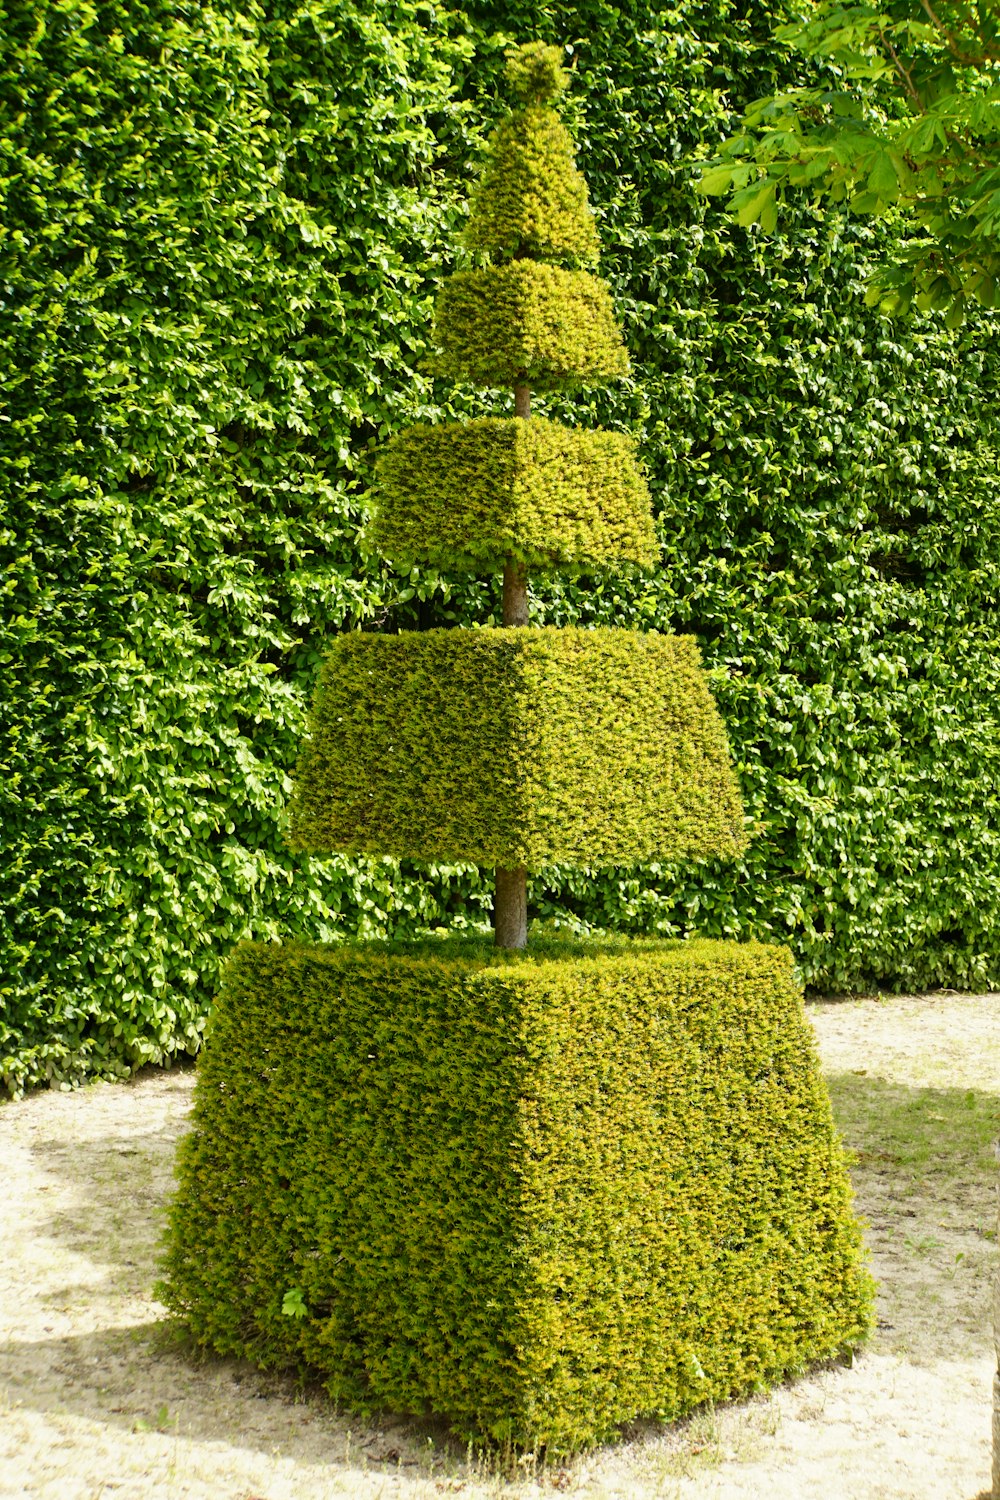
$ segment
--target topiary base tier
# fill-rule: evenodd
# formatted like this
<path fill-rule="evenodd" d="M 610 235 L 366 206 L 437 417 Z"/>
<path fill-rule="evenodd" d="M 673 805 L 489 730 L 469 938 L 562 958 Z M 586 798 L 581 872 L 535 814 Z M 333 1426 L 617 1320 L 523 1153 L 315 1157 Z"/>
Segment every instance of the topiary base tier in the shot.
<path fill-rule="evenodd" d="M 199 1067 L 193 1131 L 183 1144 L 163 1294 L 201 1344 L 266 1365 L 307 1367 L 342 1404 L 444 1417 L 461 1436 L 565 1453 L 598 1441 L 635 1416 L 674 1418 L 702 1403 L 740 1394 L 859 1344 L 870 1324 L 871 1291 L 845 1165 L 789 956 L 783 948 L 706 942 L 538 942 L 518 953 L 449 938 L 418 946 L 350 945 L 304 947 L 245 945 L 233 956 Z"/>

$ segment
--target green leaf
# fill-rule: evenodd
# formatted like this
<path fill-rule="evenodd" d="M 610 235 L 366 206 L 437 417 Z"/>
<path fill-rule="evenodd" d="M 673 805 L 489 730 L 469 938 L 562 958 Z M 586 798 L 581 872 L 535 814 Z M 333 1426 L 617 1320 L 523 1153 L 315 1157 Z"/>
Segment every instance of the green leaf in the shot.
<path fill-rule="evenodd" d="M 285 1291 L 282 1301 L 281 1311 L 283 1316 L 298 1319 L 305 1318 L 308 1314 L 308 1310 L 304 1301 L 303 1294 L 299 1287 L 293 1287 Z"/>
<path fill-rule="evenodd" d="M 697 192 L 707 195 L 720 195 L 729 191 L 733 183 L 734 169 L 728 166 L 717 166 L 705 172 L 696 181 L 694 185 Z"/>
<path fill-rule="evenodd" d="M 867 179 L 868 190 L 880 199 L 896 197 L 898 182 L 896 169 L 888 153 L 882 151 L 877 154 Z"/>
<path fill-rule="evenodd" d="M 776 218 L 776 182 L 766 179 L 762 184 L 749 187 L 738 194 L 732 200 L 739 224 L 746 228 L 756 222 L 767 220 L 773 229 Z"/>

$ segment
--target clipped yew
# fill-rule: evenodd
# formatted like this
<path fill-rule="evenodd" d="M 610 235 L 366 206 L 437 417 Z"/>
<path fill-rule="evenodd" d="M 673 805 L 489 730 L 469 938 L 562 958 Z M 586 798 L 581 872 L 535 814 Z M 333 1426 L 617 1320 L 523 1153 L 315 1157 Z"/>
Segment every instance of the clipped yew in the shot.
<path fill-rule="evenodd" d="M 328 658 L 313 713 L 312 738 L 300 762 L 291 822 L 293 841 L 301 847 L 486 864 L 496 867 L 495 935 L 498 946 L 521 949 L 527 943 L 527 874 L 555 862 L 604 867 L 644 860 L 735 856 L 744 846 L 743 815 L 721 721 L 703 678 L 694 643 L 628 631 L 534 631 L 520 639 L 510 629 L 528 625 L 529 569 L 651 566 L 657 554 L 647 487 L 628 436 L 571 428 L 532 414 L 531 394 L 615 381 L 630 368 L 608 287 L 591 268 L 600 247 L 584 181 L 553 102 L 566 85 L 557 48 L 525 46 L 510 59 L 507 78 L 521 103 L 490 141 L 487 165 L 473 195 L 465 242 L 486 264 L 453 274 L 441 288 L 436 311 L 437 371 L 456 381 L 511 389 L 514 416 L 406 429 L 387 444 L 379 460 L 372 535 L 380 550 L 400 568 L 418 563 L 503 572 L 502 629 L 398 637 L 393 641 L 343 637 Z"/>
<path fill-rule="evenodd" d="M 581 866 L 731 856 L 745 846 L 744 820 L 725 735 L 692 639 L 623 630 L 531 628 L 529 572 L 648 565 L 656 558 L 648 495 L 632 445 L 623 435 L 573 429 L 531 413 L 532 393 L 618 379 L 629 367 L 607 289 L 592 269 L 599 247 L 585 187 L 554 102 L 566 82 L 557 49 L 531 44 L 512 55 L 508 78 L 521 103 L 497 132 L 473 202 L 466 242 L 481 262 L 446 281 L 437 306 L 438 369 L 453 378 L 511 391 L 514 414 L 402 432 L 387 445 L 379 465 L 371 535 L 393 563 L 503 572 L 503 624 L 495 629 L 343 634 L 328 653 L 297 775 L 291 834 L 300 848 L 482 864 L 496 868 L 495 939 L 434 939 L 422 945 L 242 946 L 230 965 L 201 1060 L 193 1130 L 183 1143 L 163 1294 L 203 1345 L 268 1364 L 307 1366 L 340 1402 L 442 1416 L 463 1436 L 564 1453 L 589 1445 L 638 1415 L 673 1417 L 854 1347 L 867 1332 L 872 1297 L 842 1154 L 787 952 L 754 944 L 528 940 L 527 878 L 554 862 Z"/>

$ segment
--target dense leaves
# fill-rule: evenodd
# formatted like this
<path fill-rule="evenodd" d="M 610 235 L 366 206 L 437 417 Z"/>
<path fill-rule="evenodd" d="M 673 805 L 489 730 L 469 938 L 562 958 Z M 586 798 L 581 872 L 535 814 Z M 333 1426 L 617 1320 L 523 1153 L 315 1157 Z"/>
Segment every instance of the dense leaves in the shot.
<path fill-rule="evenodd" d="M 275 0 L 267 5 L 0 3 L 0 336 L 6 376 L 0 424 L 3 709 L 0 745 L 0 1071 L 8 1087 L 117 1071 L 196 1045 L 221 961 L 239 935 L 320 937 L 480 921 L 492 897 L 478 873 L 361 861 L 297 859 L 287 852 L 282 813 L 321 653 L 337 630 L 480 622 L 499 610 L 494 579 L 447 584 L 430 568 L 389 575 L 359 544 L 374 443 L 414 421 L 504 413 L 504 399 L 433 385 L 426 370 L 435 290 L 460 242 L 469 175 L 512 41 L 573 42 L 574 78 L 567 100 L 635 373 L 622 389 L 540 402 L 540 414 L 638 437 L 661 526 L 663 565 L 652 580 L 537 581 L 534 620 L 695 631 L 727 721 L 756 835 L 742 864 L 552 875 L 533 884 L 534 913 L 584 926 L 788 939 L 809 982 L 826 987 L 1000 984 L 1000 738 L 996 733 L 1000 430 L 996 318 L 971 318 L 961 332 L 886 324 L 864 306 L 864 287 L 893 233 L 878 224 L 795 208 L 770 247 L 692 194 L 682 161 L 731 130 L 733 109 L 801 81 L 767 40 L 777 15 L 706 0 L 678 14 L 655 5 L 476 3 L 444 13 L 402 1 Z"/>
<path fill-rule="evenodd" d="M 565 626 L 559 629 L 430 630 L 383 637 L 356 632 L 340 637 L 326 658 L 310 724 L 311 733 L 296 774 L 290 828 L 295 842 L 311 851 L 369 852 L 536 871 L 555 861 L 603 868 L 655 857 L 684 861 L 733 857 L 746 847 L 743 813 L 724 730 L 692 637 Z"/>
<path fill-rule="evenodd" d="M 348 6 L 248 12 L 194 5 L 68 3 L 10 8 L 0 16 L 0 336 L 5 370 L 0 452 L 4 699 L 0 778 L 2 844 L 0 1074 L 9 1086 L 120 1070 L 197 1044 L 221 957 L 239 935 L 332 931 L 344 906 L 353 926 L 383 923 L 388 904 L 434 919 L 437 903 L 392 894 L 388 872 L 291 861 L 279 816 L 303 726 L 304 680 L 312 676 L 321 637 L 384 608 L 394 591 L 358 565 L 355 452 L 399 404 L 406 358 L 415 359 L 428 312 L 420 266 L 442 239 L 442 216 L 422 185 L 457 112 L 452 71 L 468 50 L 404 3 L 377 18 Z M 412 119 L 406 93 L 420 93 L 422 111 Z"/>
<path fill-rule="evenodd" d="M 524 382 L 536 390 L 557 390 L 616 381 L 630 372 L 607 286 L 590 272 L 568 270 L 531 259 L 519 259 L 504 265 L 454 273 L 443 285 L 437 301 L 434 335 L 439 351 L 433 356 L 432 369 L 444 378 L 484 387 L 513 387 Z"/>
<path fill-rule="evenodd" d="M 776 36 L 805 57 L 823 65 L 815 81 L 755 101 L 742 117 L 742 129 L 725 143 L 722 154 L 700 180 L 701 192 L 732 193 L 731 205 L 742 225 L 756 223 L 773 232 L 786 190 L 804 189 L 863 214 L 894 215 L 897 207 L 907 212 L 918 232 L 913 240 L 890 250 L 889 263 L 874 274 L 868 299 L 891 312 L 905 311 L 914 300 L 922 310 L 947 308 L 949 325 L 960 326 L 969 302 L 1000 307 L 1000 9 L 988 0 L 973 7 L 953 0 L 893 0 L 881 7 L 824 0 L 807 5 L 798 20 L 778 29 Z"/>
<path fill-rule="evenodd" d="M 472 195 L 465 244 L 497 260 L 522 255 L 558 263 L 590 264 L 598 260 L 599 246 L 584 179 L 575 164 L 572 138 L 554 110 L 536 106 L 516 112 L 499 126 L 489 143 L 487 163 Z"/>
<path fill-rule="evenodd" d="M 193 1129 L 181 1145 L 178 1195 L 171 1209 L 164 1298 L 201 1345 L 260 1364 L 310 1368 L 344 1406 L 436 1414 L 464 1437 L 561 1452 L 587 1447 L 638 1415 L 674 1418 L 858 1345 L 869 1327 L 871 1294 L 843 1156 L 787 950 L 747 943 L 540 943 L 518 954 L 448 939 L 420 947 L 243 945 L 233 959 L 200 1066 Z"/>
<path fill-rule="evenodd" d="M 531 569 L 570 568 L 587 571 L 630 564 L 651 568 L 659 557 L 650 510 L 649 494 L 635 452 L 634 442 L 627 434 L 575 429 L 542 419 L 486 418 L 440 425 L 418 424 L 396 435 L 380 449 L 371 499 L 373 516 L 369 537 L 380 553 L 403 566 L 429 562 L 445 571 L 472 569 L 485 573 L 503 568 L 505 558 L 514 558 Z"/>

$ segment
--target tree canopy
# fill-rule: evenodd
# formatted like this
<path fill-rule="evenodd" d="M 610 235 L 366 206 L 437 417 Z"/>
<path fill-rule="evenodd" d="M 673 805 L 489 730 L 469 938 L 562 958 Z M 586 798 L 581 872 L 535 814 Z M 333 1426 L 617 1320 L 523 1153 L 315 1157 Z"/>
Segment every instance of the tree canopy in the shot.
<path fill-rule="evenodd" d="M 914 230 L 872 280 L 867 299 L 889 312 L 946 308 L 951 326 L 960 323 L 971 300 L 992 308 L 1000 305 L 1000 5 L 994 0 L 894 0 L 878 6 L 822 0 L 776 32 L 776 37 L 816 66 L 811 82 L 757 100 L 743 112 L 738 130 L 726 140 L 715 159 L 704 164 L 699 192 L 731 195 L 730 206 L 742 225 L 757 223 L 768 233 L 776 229 L 780 203 L 791 190 L 806 189 L 819 198 L 847 204 L 853 212 L 886 216 L 905 210 Z"/>

